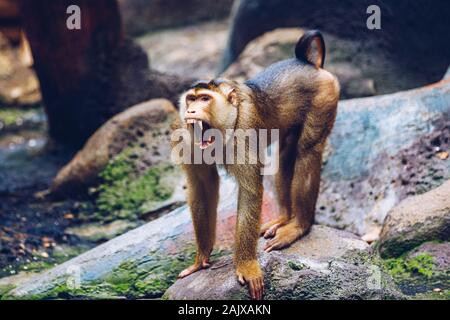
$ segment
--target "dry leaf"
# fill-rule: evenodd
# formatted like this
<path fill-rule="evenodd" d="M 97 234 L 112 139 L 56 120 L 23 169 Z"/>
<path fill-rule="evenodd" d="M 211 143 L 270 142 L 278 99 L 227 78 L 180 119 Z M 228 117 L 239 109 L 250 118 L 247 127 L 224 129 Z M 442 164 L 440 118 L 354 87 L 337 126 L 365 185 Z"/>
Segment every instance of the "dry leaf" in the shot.
<path fill-rule="evenodd" d="M 442 160 L 445 160 L 449 158 L 449 153 L 444 151 L 437 153 L 438 158 Z"/>
<path fill-rule="evenodd" d="M 64 215 L 64 218 L 67 219 L 73 219 L 74 217 L 75 216 L 71 213 L 68 213 Z"/>

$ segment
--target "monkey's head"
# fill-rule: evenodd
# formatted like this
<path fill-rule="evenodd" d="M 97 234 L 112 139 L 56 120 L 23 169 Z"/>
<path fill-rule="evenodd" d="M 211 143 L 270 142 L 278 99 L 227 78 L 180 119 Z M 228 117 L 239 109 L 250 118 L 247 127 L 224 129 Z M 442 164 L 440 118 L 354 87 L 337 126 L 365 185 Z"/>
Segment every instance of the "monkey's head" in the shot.
<path fill-rule="evenodd" d="M 191 88 L 180 97 L 180 113 L 181 117 L 188 127 L 193 130 L 197 145 L 204 149 L 210 146 L 214 141 L 213 137 L 205 141 L 203 139 L 204 133 L 211 128 L 217 129 L 224 133 L 226 129 L 234 129 L 237 120 L 238 112 L 239 100 L 237 84 L 235 82 L 227 80 L 213 80 L 209 82 L 201 81 L 193 84 Z"/>

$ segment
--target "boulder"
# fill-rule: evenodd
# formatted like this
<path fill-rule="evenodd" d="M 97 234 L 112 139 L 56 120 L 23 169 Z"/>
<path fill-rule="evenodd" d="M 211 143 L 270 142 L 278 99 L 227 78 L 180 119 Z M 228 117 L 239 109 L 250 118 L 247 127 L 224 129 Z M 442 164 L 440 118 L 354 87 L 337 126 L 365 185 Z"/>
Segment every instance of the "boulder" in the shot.
<path fill-rule="evenodd" d="M 380 267 L 380 261 L 378 257 L 370 253 L 367 244 L 352 234 L 327 227 L 318 225 L 313 227 L 308 235 L 285 250 L 268 253 L 260 250 L 259 260 L 265 273 L 265 299 L 287 300 L 310 299 L 318 300 L 365 299 L 401 299 L 402 295 L 397 289 L 389 275 L 385 274 Z M 178 281 L 168 289 L 163 298 L 181 300 L 203 300 L 214 299 L 227 300 L 250 299 L 246 288 L 237 283 L 231 255 L 214 262 L 210 269 L 203 270 Z"/>
<path fill-rule="evenodd" d="M 186 78 L 207 79 L 211 79 L 217 76 L 217 66 L 220 60 L 220 56 L 226 44 L 228 25 L 227 21 L 210 21 L 180 28 L 160 30 L 148 33 L 137 38 L 138 43 L 147 53 L 152 67 L 167 74 L 174 74 Z"/>
<path fill-rule="evenodd" d="M 137 224 L 130 221 L 124 220 L 116 220 L 107 224 L 103 224 L 96 222 L 89 223 L 78 226 L 70 227 L 65 230 L 65 234 L 76 236 L 84 240 L 91 242 L 100 242 L 111 239 L 128 231 L 137 227 Z"/>
<path fill-rule="evenodd" d="M 397 257 L 417 246 L 425 242 L 434 240 L 449 241 L 450 237 L 450 180 L 443 185 L 424 194 L 407 198 L 389 212 L 383 225 L 378 246 L 380 252 L 383 257 Z"/>
<path fill-rule="evenodd" d="M 385 260 L 384 264 L 399 288 L 403 293 L 413 299 L 450 299 L 450 284 L 448 280 L 450 276 L 450 242 L 439 242 L 433 241 L 421 244 L 421 245 L 397 258 L 390 258 Z"/>
<path fill-rule="evenodd" d="M 321 191 L 318 201 L 316 219 L 318 223 L 347 230 L 360 235 L 365 235 L 373 241 L 377 238 L 375 232 L 382 224 L 389 210 L 402 200 L 410 196 L 424 193 L 437 187 L 450 178 L 450 160 L 447 155 L 450 145 L 450 80 L 446 79 L 435 84 L 416 89 L 388 95 L 346 100 L 339 102 L 337 119 L 329 140 L 328 151 L 325 157 L 323 166 Z"/>
<path fill-rule="evenodd" d="M 139 165 L 144 172 L 146 168 L 162 162 L 170 158 L 170 125 L 176 116 L 177 112 L 170 101 L 162 99 L 154 99 L 130 108 L 112 118 L 96 131 L 83 147 L 67 165 L 62 168 L 53 181 L 50 191 L 52 196 L 72 195 L 78 192 L 86 192 L 88 188 L 99 182 L 99 174 L 115 156 L 121 154 L 124 150 L 132 148 L 140 152 Z"/>
<path fill-rule="evenodd" d="M 438 242 L 427 242 L 421 245 L 408 253 L 407 258 L 411 259 L 415 258 L 419 256 L 428 255 L 433 258 L 433 272 L 438 273 L 445 273 L 447 277 L 450 276 L 450 242 Z M 448 287 L 450 284 L 447 283 Z"/>

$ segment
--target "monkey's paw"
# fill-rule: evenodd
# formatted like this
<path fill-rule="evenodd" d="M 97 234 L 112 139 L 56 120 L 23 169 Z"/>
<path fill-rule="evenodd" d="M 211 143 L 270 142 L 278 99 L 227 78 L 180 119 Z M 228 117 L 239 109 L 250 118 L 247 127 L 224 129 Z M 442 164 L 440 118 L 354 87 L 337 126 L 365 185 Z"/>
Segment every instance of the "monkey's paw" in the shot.
<path fill-rule="evenodd" d="M 273 250 L 277 250 L 282 249 L 290 245 L 306 233 L 306 230 L 300 226 L 295 222 L 291 222 L 286 225 L 281 227 L 277 230 L 276 235 L 271 239 L 266 242 L 264 249 L 267 253 Z"/>
<path fill-rule="evenodd" d="M 189 267 L 185 269 L 178 275 L 178 279 L 180 279 L 188 276 L 200 270 L 209 268 L 210 266 L 209 258 L 203 258 Z"/>
<path fill-rule="evenodd" d="M 252 261 L 243 262 L 239 264 L 236 268 L 236 273 L 239 283 L 242 285 L 248 284 L 249 292 L 252 299 L 261 300 L 263 296 L 264 290 L 263 274 L 257 260 L 250 260 Z"/>
<path fill-rule="evenodd" d="M 276 233 L 279 228 L 285 225 L 288 220 L 285 218 L 280 218 L 273 220 L 266 223 L 262 225 L 260 231 L 260 235 L 264 237 L 266 239 L 274 237 Z"/>

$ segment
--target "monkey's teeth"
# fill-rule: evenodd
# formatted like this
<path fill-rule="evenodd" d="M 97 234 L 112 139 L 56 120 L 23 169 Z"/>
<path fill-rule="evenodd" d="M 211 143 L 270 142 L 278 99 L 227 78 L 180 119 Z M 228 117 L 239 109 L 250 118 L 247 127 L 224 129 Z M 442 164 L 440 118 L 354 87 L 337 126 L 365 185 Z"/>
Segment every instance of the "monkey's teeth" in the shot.
<path fill-rule="evenodd" d="M 197 121 L 195 119 L 187 119 L 187 124 L 193 124 Z"/>
<path fill-rule="evenodd" d="M 203 122 L 202 121 L 198 121 L 198 123 L 200 127 L 200 128 L 203 132 Z"/>

